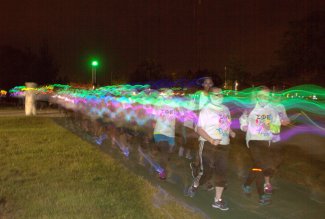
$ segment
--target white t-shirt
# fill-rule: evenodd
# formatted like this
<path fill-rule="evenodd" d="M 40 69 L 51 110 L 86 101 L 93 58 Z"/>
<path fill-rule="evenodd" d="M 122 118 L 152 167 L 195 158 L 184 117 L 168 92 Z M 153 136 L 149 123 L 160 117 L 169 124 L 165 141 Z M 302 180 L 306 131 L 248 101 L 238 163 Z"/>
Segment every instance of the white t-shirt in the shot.
<path fill-rule="evenodd" d="M 194 125 L 195 123 L 193 122 L 197 120 L 197 116 L 194 111 L 190 110 L 191 109 L 182 108 L 180 112 L 181 112 L 183 124 L 186 127 L 192 129 L 194 129 L 195 126 Z"/>
<path fill-rule="evenodd" d="M 185 119 L 183 125 L 188 128 L 193 129 L 194 129 L 194 124 L 193 120 Z"/>
<path fill-rule="evenodd" d="M 154 134 L 159 134 L 164 135 L 170 137 L 175 137 L 175 127 L 176 115 L 176 111 L 174 108 L 166 106 L 162 107 L 156 107 L 155 110 L 155 116 L 156 124 L 154 130 Z"/>
<path fill-rule="evenodd" d="M 289 121 L 289 119 L 286 113 L 286 110 L 283 104 L 277 103 L 279 104 L 273 104 L 274 109 L 278 112 L 279 116 L 281 121 Z"/>
<path fill-rule="evenodd" d="M 202 109 L 199 115 L 198 126 L 199 127 L 203 129 L 211 138 L 215 139 L 219 139 L 221 140 L 220 144 L 223 145 L 228 145 L 229 143 L 229 135 L 231 122 L 231 118 L 229 110 L 226 106 L 222 105 L 218 107 L 209 103 Z M 199 139 L 201 141 L 205 141 L 207 140 L 200 136 Z"/>
<path fill-rule="evenodd" d="M 275 104 L 273 104 L 274 109 L 277 111 L 280 119 L 281 123 L 285 121 L 289 121 L 289 119 L 286 113 L 286 110 L 283 104 L 279 103 Z M 273 142 L 277 142 L 281 140 L 280 135 L 276 135 L 278 136 L 274 136 L 272 140 Z"/>
<path fill-rule="evenodd" d="M 262 107 L 257 103 L 255 107 L 249 114 L 250 115 L 244 114 L 240 117 L 240 123 L 242 131 L 244 126 L 247 126 L 246 141 L 248 147 L 248 142 L 251 140 L 258 140 L 271 141 L 273 136 L 273 134 L 271 130 L 271 126 L 275 126 L 279 127 L 281 125 L 279 116 L 276 110 L 269 104 L 264 107 Z"/>

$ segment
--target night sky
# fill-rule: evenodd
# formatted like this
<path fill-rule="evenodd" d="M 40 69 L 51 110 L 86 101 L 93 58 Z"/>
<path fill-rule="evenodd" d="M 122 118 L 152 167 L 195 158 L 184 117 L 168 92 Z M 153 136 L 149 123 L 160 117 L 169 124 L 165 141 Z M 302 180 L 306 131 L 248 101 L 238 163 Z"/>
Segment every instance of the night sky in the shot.
<path fill-rule="evenodd" d="M 257 73 L 268 68 L 272 64 L 276 63 L 276 57 L 274 51 L 279 48 L 279 42 L 290 21 L 301 19 L 314 10 L 325 9 L 325 1 L 319 0 L 215 0 L 97 0 L 90 1 L 76 0 L 57 0 L 51 1 L 41 0 L 2 1 L 0 11 L 0 45 L 12 45 L 20 48 L 31 47 L 35 52 L 45 38 L 48 42 L 51 50 L 60 65 L 60 75 L 68 75 L 73 81 L 88 77 L 87 61 L 93 56 L 98 57 L 102 64 L 100 72 L 107 75 L 111 72 L 115 74 L 125 74 L 133 72 L 141 61 L 149 57 L 156 59 L 163 67 L 168 72 L 186 71 L 190 69 L 195 70 L 199 67 L 222 72 L 226 62 L 230 57 L 234 57 L 246 65 L 246 69 L 253 73 Z"/>

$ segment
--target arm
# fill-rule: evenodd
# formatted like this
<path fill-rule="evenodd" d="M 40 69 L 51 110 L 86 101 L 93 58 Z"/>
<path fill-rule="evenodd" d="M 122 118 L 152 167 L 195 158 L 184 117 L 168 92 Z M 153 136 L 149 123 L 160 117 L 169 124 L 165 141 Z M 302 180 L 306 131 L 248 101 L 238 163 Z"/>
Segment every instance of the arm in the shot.
<path fill-rule="evenodd" d="M 270 126 L 270 130 L 272 133 L 273 134 L 278 134 L 280 133 L 280 129 L 281 123 L 279 114 L 276 112 L 274 112 L 272 118 Z"/>
<path fill-rule="evenodd" d="M 290 124 L 290 120 L 287 115 L 286 112 L 286 110 L 284 106 L 282 104 L 281 108 L 281 112 L 282 110 L 280 118 L 281 124 L 281 125 L 286 126 Z"/>
<path fill-rule="evenodd" d="M 236 134 L 231 128 L 229 133 L 230 137 L 235 138 Z M 247 130 L 247 127 L 246 128 Z"/>
<path fill-rule="evenodd" d="M 215 146 L 219 144 L 221 140 L 222 139 L 214 139 L 210 137 L 212 136 L 209 136 L 203 128 L 204 125 L 208 118 L 206 118 L 206 116 L 204 112 L 202 110 L 199 115 L 198 123 L 197 127 L 197 131 L 196 131 L 201 137 L 205 139 L 213 145 L 215 145 Z"/>
<path fill-rule="evenodd" d="M 240 129 L 245 132 L 247 131 L 248 123 L 248 114 L 247 110 L 245 110 L 242 115 L 241 115 L 239 119 L 240 123 Z"/>
<path fill-rule="evenodd" d="M 205 131 L 205 130 L 200 127 L 197 128 L 197 133 L 203 138 L 205 139 L 213 145 L 217 146 L 220 142 L 222 140 L 218 139 L 214 139 L 209 136 Z"/>
<path fill-rule="evenodd" d="M 228 108 L 226 106 L 227 117 L 228 115 L 229 127 L 229 133 L 230 137 L 235 138 L 236 134 L 231 128 L 231 121 L 232 121 L 230 112 Z"/>

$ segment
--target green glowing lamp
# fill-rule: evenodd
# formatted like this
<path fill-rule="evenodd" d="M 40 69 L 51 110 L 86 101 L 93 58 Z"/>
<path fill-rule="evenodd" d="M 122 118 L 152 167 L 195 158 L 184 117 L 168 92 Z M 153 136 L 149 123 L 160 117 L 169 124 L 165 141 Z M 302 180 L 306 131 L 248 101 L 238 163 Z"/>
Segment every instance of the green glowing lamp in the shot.
<path fill-rule="evenodd" d="M 93 60 L 91 64 L 93 67 L 97 67 L 98 65 L 98 61 L 94 60 L 94 62 Z"/>

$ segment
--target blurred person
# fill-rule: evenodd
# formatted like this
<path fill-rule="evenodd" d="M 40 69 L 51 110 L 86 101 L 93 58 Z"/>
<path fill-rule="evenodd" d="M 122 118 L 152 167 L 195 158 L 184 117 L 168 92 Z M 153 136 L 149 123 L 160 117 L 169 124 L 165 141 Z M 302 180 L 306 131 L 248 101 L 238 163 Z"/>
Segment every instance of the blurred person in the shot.
<path fill-rule="evenodd" d="M 202 89 L 194 94 L 194 99 L 193 97 L 194 105 L 194 112 L 198 115 L 201 109 L 209 103 L 209 92 L 210 88 L 214 85 L 213 81 L 211 77 L 205 77 L 198 79 L 197 83 L 201 85 Z M 199 153 L 200 148 L 196 148 L 195 158 L 194 162 L 190 162 L 190 166 L 192 173 L 193 178 L 197 176 L 197 168 L 200 164 Z M 196 130 L 197 121 L 195 121 L 194 119 L 193 124 L 195 132 Z"/>
<path fill-rule="evenodd" d="M 191 110 L 192 108 L 191 103 L 193 106 L 193 101 L 184 98 L 185 104 L 188 108 L 183 107 L 181 111 L 182 117 L 181 136 L 180 147 L 178 153 L 179 157 L 183 157 L 185 151 L 185 158 L 189 159 L 190 160 L 193 158 L 191 154 L 191 150 L 194 150 L 197 146 L 196 141 L 197 143 L 198 135 L 195 130 L 195 125 L 194 121 L 196 120 L 196 114 Z"/>
<path fill-rule="evenodd" d="M 240 127 L 242 131 L 246 132 L 246 144 L 249 150 L 251 158 L 253 162 L 253 166 L 249 171 L 248 177 L 242 187 L 245 194 L 250 195 L 251 191 L 251 185 L 255 180 L 257 190 L 259 197 L 259 204 L 264 205 L 269 204 L 271 200 L 270 196 L 272 193 L 272 187 L 270 179 L 274 172 L 274 167 L 271 149 L 273 137 L 279 134 L 280 120 L 279 114 L 270 103 L 270 91 L 267 87 L 263 86 L 258 88 L 254 94 L 253 100 L 256 102 L 255 107 L 249 112 L 245 111 L 240 118 Z"/>
<path fill-rule="evenodd" d="M 25 112 L 26 116 L 35 115 L 36 115 L 36 90 L 37 84 L 32 82 L 26 82 L 25 85 L 26 85 L 25 98 Z"/>
<path fill-rule="evenodd" d="M 200 172 L 194 179 L 192 184 L 188 189 L 186 195 L 193 197 L 199 186 L 205 180 L 207 180 L 214 176 L 214 180 L 212 182 L 215 189 L 215 195 L 212 207 L 217 208 L 224 211 L 229 209 L 226 202 L 222 198 L 223 191 L 226 184 L 226 174 L 228 165 L 229 145 L 229 135 L 235 138 L 235 133 L 230 129 L 231 121 L 230 110 L 224 105 L 222 104 L 223 98 L 222 90 L 216 87 L 212 87 L 209 93 L 209 103 L 200 111 L 197 128 L 197 131 L 200 136 L 199 138 L 200 146 L 199 154 L 200 164 Z"/>
<path fill-rule="evenodd" d="M 161 165 L 163 165 L 165 169 L 165 172 L 160 174 L 160 179 L 165 179 L 167 174 L 169 155 L 173 152 L 175 145 L 175 135 L 176 113 L 177 109 L 172 106 L 167 105 L 173 96 L 173 92 L 170 88 L 161 93 L 163 105 L 155 107 L 154 126 L 154 140 L 155 144 L 153 150 L 153 155 L 157 155 L 158 152 L 161 152 L 162 158 L 160 161 L 162 162 Z"/>

